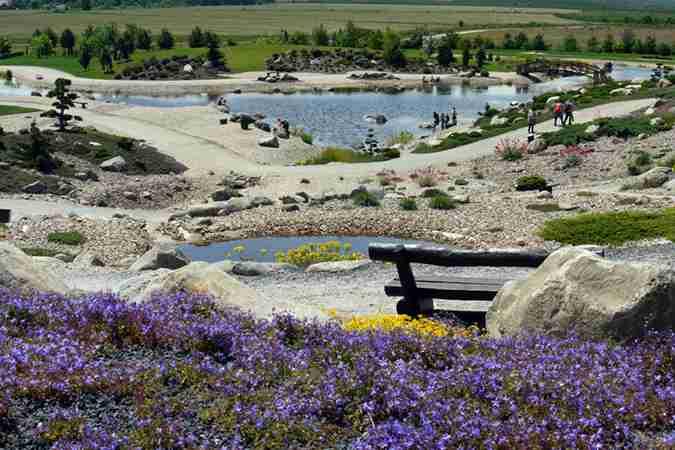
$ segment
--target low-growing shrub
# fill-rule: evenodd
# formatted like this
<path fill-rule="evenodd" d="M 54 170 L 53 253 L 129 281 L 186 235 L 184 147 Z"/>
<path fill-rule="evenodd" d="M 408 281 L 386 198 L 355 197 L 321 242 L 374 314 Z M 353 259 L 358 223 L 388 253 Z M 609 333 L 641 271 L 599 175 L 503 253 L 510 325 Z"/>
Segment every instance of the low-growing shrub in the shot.
<path fill-rule="evenodd" d="M 394 148 L 385 148 L 381 153 L 382 157 L 386 160 L 400 158 L 401 154 L 399 150 Z"/>
<path fill-rule="evenodd" d="M 645 172 L 651 168 L 653 164 L 653 160 L 651 155 L 643 150 L 638 150 L 632 157 L 627 164 L 627 170 L 630 175 L 634 176 L 639 175 Z"/>
<path fill-rule="evenodd" d="M 409 198 L 404 198 L 400 200 L 399 205 L 402 210 L 410 211 L 414 211 L 418 209 L 418 207 L 415 199 L 413 198 L 407 197 Z"/>
<path fill-rule="evenodd" d="M 419 187 L 427 188 L 437 186 L 441 179 L 445 178 L 445 174 L 436 169 L 432 167 L 425 167 L 427 168 L 418 169 L 411 173 L 409 177 L 417 183 Z"/>
<path fill-rule="evenodd" d="M 426 189 L 421 193 L 421 197 L 426 198 L 430 198 L 441 195 L 442 196 L 446 196 L 447 194 L 441 190 L 434 188 L 428 188 L 430 189 Z"/>
<path fill-rule="evenodd" d="M 569 146 L 576 146 L 584 142 L 589 142 L 595 139 L 594 135 L 585 132 L 589 125 L 587 124 L 574 124 L 576 125 L 567 126 L 553 132 L 544 133 L 542 137 L 548 146 L 562 145 Z"/>
<path fill-rule="evenodd" d="M 530 204 L 526 206 L 526 208 L 532 210 L 545 213 L 562 211 L 557 203 L 546 203 L 544 204 Z"/>
<path fill-rule="evenodd" d="M 508 161 L 517 161 L 523 158 L 527 151 L 527 143 L 517 139 L 510 139 L 504 138 L 497 144 L 495 152 L 499 158 Z"/>
<path fill-rule="evenodd" d="M 426 143 L 422 142 L 421 142 L 416 145 L 414 151 L 413 149 L 413 153 L 417 153 L 421 154 L 428 153 L 432 153 L 436 151 L 432 146 Z"/>
<path fill-rule="evenodd" d="M 451 331 L 445 324 L 426 318 L 420 318 L 414 319 L 407 315 L 395 314 L 374 314 L 376 315 L 360 316 L 353 317 L 343 322 L 344 330 L 351 331 L 367 332 L 372 331 L 402 331 L 421 335 L 436 336 L 447 336 Z M 464 333 L 468 333 L 465 328 L 461 329 L 457 328 Z"/>
<path fill-rule="evenodd" d="M 50 242 L 73 246 L 82 244 L 85 239 L 81 233 L 77 231 L 67 231 L 65 232 L 53 232 L 48 234 L 47 238 L 48 242 Z"/>
<path fill-rule="evenodd" d="M 548 186 L 546 180 L 540 176 L 535 175 L 531 176 L 524 176 L 517 179 L 516 184 L 516 189 L 519 191 L 528 191 L 537 190 L 539 191 L 546 190 L 547 186 Z"/>
<path fill-rule="evenodd" d="M 406 145 L 410 143 L 415 139 L 415 135 L 408 131 L 401 131 L 401 132 L 387 139 L 387 143 L 389 146 L 399 144 Z"/>
<path fill-rule="evenodd" d="M 125 150 L 129 151 L 133 150 L 134 144 L 134 140 L 129 138 L 124 137 L 119 140 L 118 145 L 121 148 Z"/>
<path fill-rule="evenodd" d="M 563 166 L 564 169 L 567 169 L 575 167 L 581 165 L 582 161 L 581 157 L 578 156 L 573 154 L 566 157 Z"/>
<path fill-rule="evenodd" d="M 454 183 L 455 185 L 460 186 L 464 186 L 469 184 L 470 183 L 466 180 L 461 178 L 459 178 L 454 181 Z"/>
<path fill-rule="evenodd" d="M 364 255 L 360 253 L 351 251 L 351 245 L 347 243 L 343 244 L 337 241 L 328 241 L 323 243 L 309 244 L 304 244 L 284 252 L 277 252 L 275 255 L 276 262 L 292 264 L 298 266 L 303 267 L 322 262 L 349 261 L 364 259 Z"/>
<path fill-rule="evenodd" d="M 361 163 L 377 161 L 384 159 L 365 153 L 359 152 L 354 150 L 341 148 L 334 148 L 330 147 L 321 151 L 319 155 L 313 157 L 300 163 L 302 165 L 314 165 L 327 164 L 332 162 L 351 163 Z"/>
<path fill-rule="evenodd" d="M 39 257 L 54 257 L 58 254 L 62 252 L 56 250 L 39 247 L 21 247 L 21 250 L 26 254 L 30 256 Z"/>
<path fill-rule="evenodd" d="M 356 206 L 365 207 L 376 207 L 380 206 L 380 202 L 376 195 L 370 192 L 366 191 L 360 191 L 355 193 L 352 199 Z"/>
<path fill-rule="evenodd" d="M 448 210 L 456 208 L 456 204 L 449 196 L 445 195 L 438 195 L 431 198 L 429 202 L 429 206 L 431 209 L 444 210 Z"/>
<path fill-rule="evenodd" d="M 546 222 L 540 229 L 539 234 L 544 239 L 571 245 L 593 244 L 598 245 L 620 245 L 627 242 L 647 239 L 664 238 L 675 242 L 675 208 L 669 208 L 657 212 L 633 211 L 582 214 L 575 217 L 554 220 Z"/>

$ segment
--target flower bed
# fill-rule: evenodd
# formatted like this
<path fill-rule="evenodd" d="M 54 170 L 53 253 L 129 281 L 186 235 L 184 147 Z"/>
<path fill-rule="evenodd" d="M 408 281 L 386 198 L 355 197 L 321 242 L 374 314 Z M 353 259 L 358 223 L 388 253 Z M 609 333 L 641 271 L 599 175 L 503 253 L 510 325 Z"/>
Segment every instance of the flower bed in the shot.
<path fill-rule="evenodd" d="M 639 342 L 623 345 L 536 336 L 495 340 L 472 335 L 433 336 L 401 331 L 345 331 L 339 323 L 309 323 L 282 316 L 271 322 L 256 321 L 241 313 L 217 310 L 208 298 L 178 294 L 157 297 L 143 305 L 128 305 L 109 295 L 97 295 L 76 299 L 44 295 L 23 298 L 0 290 L 0 441 L 1 448 L 227 448 L 231 449 L 332 448 L 357 449 L 460 448 L 522 449 L 547 448 L 672 448 L 675 425 L 675 335 L 652 335 Z"/>

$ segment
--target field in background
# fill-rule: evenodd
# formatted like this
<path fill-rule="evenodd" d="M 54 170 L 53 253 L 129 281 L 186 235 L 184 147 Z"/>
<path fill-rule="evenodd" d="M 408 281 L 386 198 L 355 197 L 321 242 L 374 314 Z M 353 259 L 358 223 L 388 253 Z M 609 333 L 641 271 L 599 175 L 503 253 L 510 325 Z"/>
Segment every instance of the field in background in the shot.
<path fill-rule="evenodd" d="M 433 29 L 458 28 L 460 20 L 464 23 L 464 28 L 482 26 L 503 26 L 534 23 L 559 25 L 573 23 L 574 21 L 557 17 L 556 13 L 568 13 L 579 12 L 572 10 L 547 9 L 446 6 L 307 4 L 280 4 L 260 6 L 236 6 L 175 8 L 73 11 L 61 14 L 44 11 L 3 11 L 0 15 L 0 34 L 5 35 L 16 41 L 27 41 L 35 29 L 50 26 L 58 31 L 68 27 L 79 33 L 90 24 L 96 25 L 114 22 L 119 24 L 136 23 L 157 32 L 165 27 L 177 35 L 187 35 L 194 26 L 232 36 L 248 36 L 277 33 L 283 28 L 292 31 L 311 31 L 313 27 L 323 23 L 330 29 L 342 28 L 348 20 L 352 20 L 359 26 L 369 28 L 381 28 L 390 27 L 397 30 L 408 30 L 423 26 Z"/>

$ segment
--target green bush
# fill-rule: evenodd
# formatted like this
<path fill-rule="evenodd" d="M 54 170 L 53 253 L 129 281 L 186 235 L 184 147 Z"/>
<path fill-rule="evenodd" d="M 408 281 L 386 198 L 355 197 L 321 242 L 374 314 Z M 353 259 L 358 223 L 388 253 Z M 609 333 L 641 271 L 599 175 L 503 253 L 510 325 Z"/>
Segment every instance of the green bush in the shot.
<path fill-rule="evenodd" d="M 627 170 L 630 175 L 634 176 L 639 175 L 645 172 L 651 168 L 653 161 L 651 155 L 645 151 L 639 150 L 634 155 L 627 165 Z"/>
<path fill-rule="evenodd" d="M 302 141 L 307 144 L 310 145 L 314 144 L 313 143 L 313 136 L 309 133 L 303 131 L 300 136 Z"/>
<path fill-rule="evenodd" d="M 399 205 L 402 210 L 411 211 L 417 210 L 418 208 L 416 201 L 414 198 L 404 198 L 400 200 Z"/>
<path fill-rule="evenodd" d="M 129 151 L 133 150 L 134 144 L 134 143 L 133 139 L 123 137 L 118 141 L 118 146 L 124 150 Z"/>
<path fill-rule="evenodd" d="M 547 186 L 547 182 L 543 177 L 534 175 L 535 176 L 524 176 L 517 179 L 516 184 L 516 189 L 519 191 L 546 190 Z"/>
<path fill-rule="evenodd" d="M 401 144 L 406 145 L 412 142 L 415 138 L 414 134 L 408 131 L 402 131 L 398 134 L 393 136 L 388 139 L 388 144 L 390 145 Z"/>
<path fill-rule="evenodd" d="M 77 231 L 69 231 L 67 232 L 53 232 L 48 234 L 47 238 L 48 242 L 50 242 L 73 246 L 82 244 L 85 240 L 83 235 Z"/>
<path fill-rule="evenodd" d="M 426 198 L 432 198 L 438 196 L 446 196 L 448 195 L 444 192 L 440 190 L 435 188 L 430 188 L 432 189 L 426 189 L 421 193 L 421 197 Z"/>
<path fill-rule="evenodd" d="M 376 207 L 380 206 L 380 202 L 378 198 L 373 194 L 369 192 L 365 191 L 359 191 L 351 198 L 356 206 L 365 207 Z"/>
<path fill-rule="evenodd" d="M 577 145 L 583 142 L 588 142 L 592 141 L 596 138 L 591 134 L 586 133 L 585 131 L 589 125 L 587 124 L 580 124 L 568 126 L 554 132 L 544 133 L 542 137 L 548 146 L 560 145 L 571 146 Z"/>
<path fill-rule="evenodd" d="M 454 209 L 456 206 L 455 202 L 451 198 L 446 195 L 438 195 L 431 198 L 429 202 L 429 207 L 432 209 L 443 210 L 447 210 Z"/>
<path fill-rule="evenodd" d="M 546 203 L 544 204 L 530 204 L 526 206 L 526 208 L 532 210 L 540 212 L 548 213 L 549 212 L 555 212 L 562 211 L 557 203 Z"/>
<path fill-rule="evenodd" d="M 332 162 L 351 163 L 361 163 L 377 161 L 382 161 L 384 158 L 356 151 L 349 149 L 329 147 L 321 151 L 320 154 L 307 160 L 301 162 L 300 165 L 314 165 L 327 164 Z"/>
<path fill-rule="evenodd" d="M 458 186 L 464 186 L 469 184 L 470 183 L 466 180 L 461 178 L 454 180 L 454 184 Z"/>
<path fill-rule="evenodd" d="M 558 219 L 546 222 L 539 231 L 539 235 L 546 240 L 556 241 L 563 244 L 576 245 L 592 244 L 597 245 L 620 245 L 628 242 L 646 239 L 664 238 L 675 242 L 675 208 L 669 208 L 656 212 L 634 211 L 583 214 L 572 218 Z"/>
<path fill-rule="evenodd" d="M 392 159 L 399 158 L 401 155 L 399 150 L 397 149 L 391 148 L 387 148 L 382 152 L 382 156 L 387 160 Z"/>
<path fill-rule="evenodd" d="M 626 139 L 637 136 L 641 134 L 650 135 L 668 128 L 666 125 L 658 127 L 651 125 L 649 117 L 641 117 L 637 118 L 628 116 L 630 117 L 625 117 L 602 119 L 597 121 L 599 127 L 598 134 L 604 136 L 611 136 Z"/>
<path fill-rule="evenodd" d="M 413 153 L 420 153 L 418 154 L 431 153 L 438 151 L 428 144 L 423 142 L 419 143 L 418 143 L 413 151 Z"/>
<path fill-rule="evenodd" d="M 26 254 L 30 256 L 37 257 L 53 257 L 62 252 L 50 249 L 38 247 L 21 247 L 21 250 Z"/>

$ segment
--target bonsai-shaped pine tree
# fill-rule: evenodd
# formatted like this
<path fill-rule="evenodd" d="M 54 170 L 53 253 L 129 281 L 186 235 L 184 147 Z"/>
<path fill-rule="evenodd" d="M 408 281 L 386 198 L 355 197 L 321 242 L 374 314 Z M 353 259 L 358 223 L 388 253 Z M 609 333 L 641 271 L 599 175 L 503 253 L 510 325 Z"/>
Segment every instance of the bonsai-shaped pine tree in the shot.
<path fill-rule="evenodd" d="M 22 151 L 22 158 L 33 167 L 44 173 L 51 173 L 56 168 L 57 164 L 51 154 L 48 142 L 34 122 L 32 122 L 30 129 L 30 143 L 27 145 L 21 145 Z"/>
<path fill-rule="evenodd" d="M 81 120 L 81 118 L 66 113 L 66 111 L 75 106 L 74 102 L 79 96 L 75 93 L 70 92 L 68 86 L 71 86 L 71 80 L 61 78 L 55 79 L 55 88 L 46 95 L 51 98 L 56 98 L 56 101 L 52 105 L 55 109 L 48 111 L 47 115 L 56 116 L 58 120 L 58 126 L 60 131 L 65 131 L 66 127 L 71 120 Z"/>

